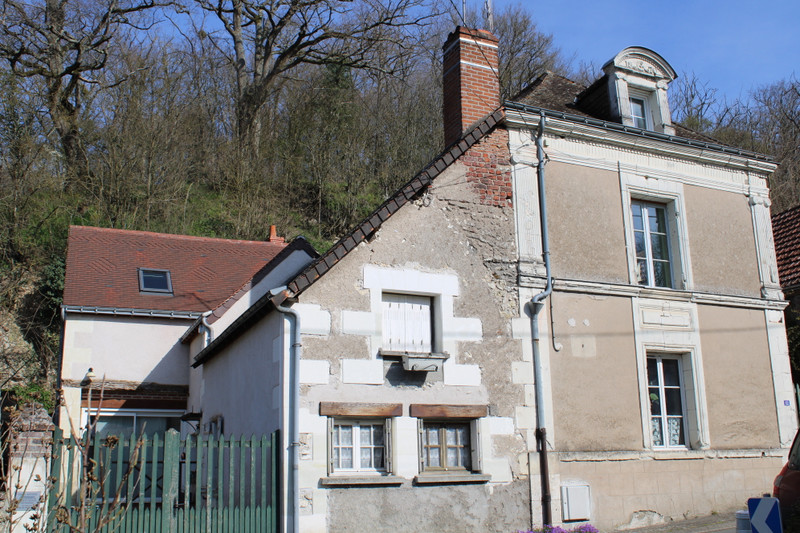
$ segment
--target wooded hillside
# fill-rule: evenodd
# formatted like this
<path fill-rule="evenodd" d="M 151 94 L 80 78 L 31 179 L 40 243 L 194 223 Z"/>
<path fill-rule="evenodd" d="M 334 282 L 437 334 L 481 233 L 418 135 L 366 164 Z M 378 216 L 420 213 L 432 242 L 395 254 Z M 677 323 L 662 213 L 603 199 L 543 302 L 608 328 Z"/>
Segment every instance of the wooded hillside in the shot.
<path fill-rule="evenodd" d="M 0 24 L 0 282 L 0 389 L 18 382 L 20 394 L 47 395 L 56 370 L 60 329 L 60 302 L 67 228 L 74 224 L 244 239 L 266 239 L 271 223 L 288 239 L 302 234 L 321 251 L 378 204 L 443 148 L 441 121 L 441 45 L 458 20 L 451 3 L 443 6 L 432 0 L 189 0 L 182 4 L 157 0 L 6 0 Z M 692 75 L 673 92 L 675 114 L 689 126 L 746 149 L 770 153 L 784 163 L 773 184 L 774 208 L 781 210 L 798 202 L 799 194 L 800 95 L 797 80 L 786 80 L 764 88 L 746 102 L 718 103 L 713 90 Z M 538 33 L 532 15 L 518 6 L 494 15 L 500 44 L 502 95 L 513 95 L 546 69 L 570 75 L 571 64 L 556 47 L 557 37 Z"/>

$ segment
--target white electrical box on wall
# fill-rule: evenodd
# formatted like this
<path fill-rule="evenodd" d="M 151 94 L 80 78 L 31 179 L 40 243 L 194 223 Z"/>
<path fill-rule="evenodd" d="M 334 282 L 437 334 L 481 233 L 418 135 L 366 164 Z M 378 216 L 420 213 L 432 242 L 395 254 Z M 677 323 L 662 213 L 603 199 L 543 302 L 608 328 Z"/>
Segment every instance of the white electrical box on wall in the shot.
<path fill-rule="evenodd" d="M 585 520 L 590 520 L 591 506 L 590 488 L 588 484 L 571 484 L 561 486 L 562 512 L 562 520 L 566 521 Z"/>

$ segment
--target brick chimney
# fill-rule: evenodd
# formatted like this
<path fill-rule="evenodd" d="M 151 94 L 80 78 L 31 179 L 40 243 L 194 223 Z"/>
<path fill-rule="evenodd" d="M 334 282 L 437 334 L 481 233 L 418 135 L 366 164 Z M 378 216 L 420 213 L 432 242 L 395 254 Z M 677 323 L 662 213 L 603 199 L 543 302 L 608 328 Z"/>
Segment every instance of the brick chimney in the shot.
<path fill-rule="evenodd" d="M 450 34 L 443 48 L 443 106 L 445 147 L 456 141 L 478 121 L 497 109 L 500 104 L 498 71 L 498 39 L 488 31 L 459 27 Z"/>

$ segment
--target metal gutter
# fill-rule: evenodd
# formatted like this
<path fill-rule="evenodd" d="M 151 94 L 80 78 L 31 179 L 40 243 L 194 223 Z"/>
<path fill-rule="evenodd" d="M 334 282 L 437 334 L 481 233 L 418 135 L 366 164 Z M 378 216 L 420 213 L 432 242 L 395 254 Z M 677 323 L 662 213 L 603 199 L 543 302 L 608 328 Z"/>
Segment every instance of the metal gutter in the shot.
<path fill-rule="evenodd" d="M 156 310 L 124 308 L 89 306 L 61 305 L 62 313 L 76 313 L 127 316 L 163 318 L 167 318 L 195 320 L 202 316 L 202 312 L 184 311 Z"/>
<path fill-rule="evenodd" d="M 291 516 L 287 523 L 287 531 L 293 533 L 300 533 L 299 486 L 299 410 L 300 394 L 299 363 L 302 356 L 301 329 L 301 319 L 297 310 L 283 304 L 292 296 L 285 287 L 279 287 L 267 292 L 271 297 L 270 301 L 277 311 L 292 319 L 290 352 L 289 357 L 289 389 L 288 393 L 289 401 L 289 418 L 288 422 L 289 430 L 288 454 L 290 463 L 288 492 L 291 499 L 291 504 L 287 506 L 287 511 L 291 511 Z"/>
<path fill-rule="evenodd" d="M 613 122 L 568 113 L 510 101 L 505 101 L 504 108 L 509 109 L 572 122 L 594 126 L 613 131 L 631 134 L 673 144 L 715 151 L 770 163 L 775 163 L 774 159 L 767 155 L 713 143 L 708 143 L 677 136 L 642 129 Z"/>
<path fill-rule="evenodd" d="M 546 286 L 541 292 L 532 297 L 528 305 L 531 312 L 531 333 L 536 403 L 537 422 L 535 434 L 538 447 L 540 470 L 542 517 L 544 526 L 548 527 L 552 525 L 551 494 L 547 453 L 547 445 L 543 382 L 543 367 L 539 345 L 540 339 L 538 320 L 539 315 L 544 307 L 544 300 L 552 293 L 553 281 L 551 270 L 548 223 L 545 192 L 545 157 L 543 143 L 544 128 L 546 119 L 543 111 L 540 115 L 536 140 L 537 162 L 537 180 L 539 199 L 539 211 L 541 226 L 541 234 L 542 254 L 544 262 L 546 275 Z"/>

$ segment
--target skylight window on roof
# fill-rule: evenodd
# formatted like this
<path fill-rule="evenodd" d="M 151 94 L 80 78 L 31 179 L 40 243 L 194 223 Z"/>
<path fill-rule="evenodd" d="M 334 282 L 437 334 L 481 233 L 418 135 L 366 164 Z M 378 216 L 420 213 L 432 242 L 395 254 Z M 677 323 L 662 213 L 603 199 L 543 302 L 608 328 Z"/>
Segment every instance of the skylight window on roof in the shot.
<path fill-rule="evenodd" d="M 153 293 L 172 293 L 172 288 L 170 270 L 154 269 L 138 269 L 140 292 Z"/>

